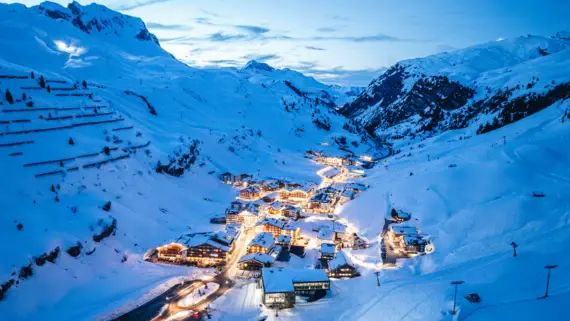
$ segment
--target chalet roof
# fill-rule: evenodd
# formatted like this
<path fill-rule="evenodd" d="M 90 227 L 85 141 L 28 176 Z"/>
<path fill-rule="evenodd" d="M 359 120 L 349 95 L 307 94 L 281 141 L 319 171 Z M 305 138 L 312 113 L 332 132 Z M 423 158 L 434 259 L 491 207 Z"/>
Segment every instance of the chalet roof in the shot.
<path fill-rule="evenodd" d="M 404 235 L 404 241 L 406 245 L 423 245 L 427 244 L 427 241 L 420 236 L 416 235 Z"/>
<path fill-rule="evenodd" d="M 336 245 L 328 243 L 322 243 L 320 249 L 320 253 L 324 254 L 333 255 L 335 254 L 336 250 Z"/>
<path fill-rule="evenodd" d="M 323 240 L 332 241 L 334 238 L 334 232 L 332 229 L 328 228 L 324 228 L 319 230 L 318 236 L 317 238 L 321 240 Z"/>
<path fill-rule="evenodd" d="M 349 197 L 353 197 L 355 193 L 354 190 L 347 189 L 342 192 L 342 196 Z"/>
<path fill-rule="evenodd" d="M 299 227 L 297 222 L 293 220 L 290 220 L 284 225 L 283 230 L 295 230 Z"/>
<path fill-rule="evenodd" d="M 209 245 L 216 248 L 226 251 L 230 250 L 229 246 L 216 241 L 211 233 L 195 233 L 197 234 L 187 235 L 184 238 L 184 245 L 189 248 L 199 246 L 205 244 Z"/>
<path fill-rule="evenodd" d="M 419 232 L 417 228 L 416 227 L 408 226 L 395 225 L 391 225 L 390 228 L 393 233 L 397 235 L 417 235 Z"/>
<path fill-rule="evenodd" d="M 351 259 L 346 255 L 344 251 L 341 250 L 336 253 L 335 257 L 331 260 L 330 260 L 328 264 L 329 270 L 333 270 L 343 266 L 346 265 L 350 265 L 348 266 L 356 267 L 355 266 Z"/>
<path fill-rule="evenodd" d="M 328 169 L 322 172 L 322 175 L 330 179 L 330 178 L 334 178 L 336 176 L 340 174 L 340 170 L 336 168 L 333 167 L 333 168 Z"/>
<path fill-rule="evenodd" d="M 283 228 L 286 223 L 284 220 L 282 220 L 275 218 L 271 217 L 267 217 L 260 220 L 255 224 L 258 226 L 265 225 L 265 224 L 274 226 L 280 228 L 278 229 L 283 229 Z"/>
<path fill-rule="evenodd" d="M 266 293 L 290 293 L 295 291 L 294 287 L 294 283 L 317 282 L 328 282 L 329 278 L 325 270 L 319 269 L 312 270 L 306 269 L 275 268 L 263 268 L 261 275 L 264 291 Z"/>
<path fill-rule="evenodd" d="M 248 186 L 248 187 L 240 191 L 240 193 L 243 192 L 258 193 L 260 192 L 260 188 L 258 186 L 254 185 L 250 186 Z"/>
<path fill-rule="evenodd" d="M 268 232 L 260 232 L 262 233 L 258 233 L 248 245 L 248 247 L 254 246 L 256 245 L 265 248 L 269 249 L 270 248 L 274 245 L 275 240 L 274 239 L 273 234 L 272 234 Z"/>
<path fill-rule="evenodd" d="M 291 236 L 282 234 L 279 234 L 277 238 L 277 243 L 286 244 L 290 244 L 291 242 Z"/>
<path fill-rule="evenodd" d="M 319 193 L 315 195 L 311 198 L 312 203 L 313 202 L 324 203 L 328 203 L 332 202 L 332 197 L 327 193 Z"/>
<path fill-rule="evenodd" d="M 242 213 L 245 214 L 245 211 L 254 215 L 258 215 L 260 211 L 260 206 L 259 204 L 251 203 L 247 203 L 241 210 L 239 214 L 241 215 Z"/>
<path fill-rule="evenodd" d="M 338 221 L 334 221 L 333 224 L 333 231 L 337 233 L 345 233 L 348 227 L 344 224 Z"/>
<path fill-rule="evenodd" d="M 275 257 L 271 255 L 263 253 L 252 253 L 244 255 L 240 258 L 239 263 L 248 262 L 246 261 L 254 260 L 264 264 L 271 264 L 275 261 Z"/>
<path fill-rule="evenodd" d="M 276 210 L 281 209 L 285 207 L 285 204 L 281 203 L 283 202 L 278 201 L 274 201 L 270 206 L 271 208 Z"/>

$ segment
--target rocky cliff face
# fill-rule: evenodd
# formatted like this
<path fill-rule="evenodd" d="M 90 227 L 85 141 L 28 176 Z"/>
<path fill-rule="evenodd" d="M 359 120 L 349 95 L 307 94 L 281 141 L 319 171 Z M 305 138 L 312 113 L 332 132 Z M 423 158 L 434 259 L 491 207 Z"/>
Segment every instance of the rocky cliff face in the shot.
<path fill-rule="evenodd" d="M 97 32 L 109 35 L 132 37 L 144 41 L 151 41 L 158 45 L 160 44 L 156 36 L 149 32 L 141 19 L 126 15 L 110 10 L 105 7 L 94 3 L 84 6 L 74 1 L 67 6 L 67 8 L 52 2 L 44 2 L 34 8 L 42 14 L 54 19 L 61 19 L 70 21 L 76 27 L 86 33 L 92 33 Z"/>

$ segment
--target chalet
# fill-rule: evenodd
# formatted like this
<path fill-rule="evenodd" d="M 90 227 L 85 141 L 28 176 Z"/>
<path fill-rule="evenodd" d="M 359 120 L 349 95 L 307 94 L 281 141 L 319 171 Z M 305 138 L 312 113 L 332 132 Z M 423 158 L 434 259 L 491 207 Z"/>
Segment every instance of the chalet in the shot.
<path fill-rule="evenodd" d="M 316 159 L 317 162 L 331 166 L 335 166 L 348 165 L 343 163 L 345 163 L 344 158 L 339 157 L 327 156 L 321 156 Z"/>
<path fill-rule="evenodd" d="M 283 182 L 279 181 L 271 180 L 273 181 L 266 181 L 261 184 L 262 185 L 261 187 L 264 192 L 272 192 L 277 191 L 282 188 L 285 184 Z"/>
<path fill-rule="evenodd" d="M 316 191 L 318 192 L 315 193 L 324 193 L 329 194 L 329 195 L 334 197 L 337 196 L 340 191 L 340 190 L 332 186 L 328 186 L 323 188 L 322 188 Z"/>
<path fill-rule="evenodd" d="M 271 217 L 267 217 L 260 220 L 256 223 L 255 230 L 258 233 L 263 232 L 267 232 L 271 233 L 274 237 L 276 237 L 281 234 L 282 234 L 283 227 L 285 226 L 286 222 L 287 221 Z"/>
<path fill-rule="evenodd" d="M 297 219 L 297 218 L 301 217 L 302 211 L 303 210 L 299 207 L 298 207 L 291 205 L 285 204 L 283 207 L 282 211 L 282 215 L 293 218 Z"/>
<path fill-rule="evenodd" d="M 240 270 L 253 271 L 259 271 L 264 267 L 268 267 L 275 262 L 275 257 L 271 255 L 263 253 L 250 253 L 241 257 L 238 263 L 238 267 Z"/>
<path fill-rule="evenodd" d="M 398 242 L 402 241 L 404 236 L 414 235 L 418 235 L 419 234 L 419 230 L 415 227 L 410 226 L 396 225 L 392 224 L 388 230 L 388 234 L 389 238 L 392 242 Z"/>
<path fill-rule="evenodd" d="M 352 248 L 356 250 L 359 249 L 369 248 L 369 241 L 364 238 L 360 236 L 359 237 L 356 233 L 353 235 Z"/>
<path fill-rule="evenodd" d="M 238 213 L 232 213 L 226 215 L 226 219 L 228 223 L 236 223 L 241 224 L 247 227 L 253 226 L 262 215 L 261 210 L 261 206 L 258 204 L 252 203 L 248 203 L 242 207 Z"/>
<path fill-rule="evenodd" d="M 241 185 L 247 182 L 252 176 L 247 174 L 235 175 L 232 174 L 228 172 L 224 173 L 220 175 L 220 180 L 226 184 L 235 185 Z"/>
<path fill-rule="evenodd" d="M 315 189 L 311 184 L 306 186 L 301 186 L 297 187 L 293 186 L 287 186 L 282 189 L 279 193 L 279 197 L 283 200 L 290 200 L 294 202 L 303 202 L 308 200 L 311 196 Z"/>
<path fill-rule="evenodd" d="M 232 241 L 231 246 L 224 242 L 220 242 L 217 238 L 207 237 L 193 237 L 187 244 L 187 248 L 183 250 L 182 257 L 186 262 L 200 266 L 217 266 L 224 265 L 226 261 L 231 255 L 234 249 L 234 244 Z"/>
<path fill-rule="evenodd" d="M 274 201 L 274 202 L 270 204 L 267 208 L 267 212 L 270 214 L 275 215 L 281 215 L 283 210 L 285 206 L 285 204 L 279 201 Z"/>
<path fill-rule="evenodd" d="M 404 210 L 397 210 L 394 208 L 392 208 L 391 212 L 391 216 L 393 220 L 393 221 L 401 223 L 402 222 L 404 222 L 410 220 L 411 216 L 411 214 L 403 211 Z"/>
<path fill-rule="evenodd" d="M 336 245 L 329 243 L 322 243 L 319 251 L 321 260 L 330 260 L 334 258 L 336 251 Z"/>
<path fill-rule="evenodd" d="M 292 220 L 289 220 L 283 227 L 281 234 L 287 235 L 291 237 L 291 243 L 294 244 L 300 239 L 300 228 L 296 222 Z"/>
<path fill-rule="evenodd" d="M 241 190 L 239 193 L 239 197 L 243 199 L 250 200 L 258 199 L 261 195 L 261 191 L 259 187 L 253 185 Z"/>
<path fill-rule="evenodd" d="M 271 193 L 266 195 L 262 197 L 262 200 L 266 203 L 272 203 L 276 201 L 279 195 L 279 193 L 277 192 L 273 192 Z"/>
<path fill-rule="evenodd" d="M 314 212 L 323 213 L 331 213 L 334 209 L 335 199 L 330 194 L 326 193 L 318 193 L 312 197 L 308 203 L 307 207 L 310 211 Z"/>
<path fill-rule="evenodd" d="M 399 245 L 403 250 L 406 254 L 411 255 L 421 254 L 425 253 L 426 247 L 428 241 L 419 235 L 404 235 L 402 239 L 399 241 Z"/>
<path fill-rule="evenodd" d="M 319 230 L 317 238 L 318 245 L 320 246 L 324 243 L 327 243 L 334 244 L 334 232 L 332 229 L 328 228 L 324 228 Z"/>
<path fill-rule="evenodd" d="M 260 285 L 263 293 L 262 300 L 263 304 L 270 308 L 276 308 L 280 309 L 293 307 L 295 303 L 295 295 L 323 295 L 330 287 L 330 281 L 327 274 L 324 270 L 300 270 L 285 268 L 263 268 L 261 274 Z"/>
<path fill-rule="evenodd" d="M 247 248 L 247 253 L 268 253 L 275 243 L 275 240 L 272 234 L 267 232 L 258 233 L 248 245 Z"/>
<path fill-rule="evenodd" d="M 167 261 L 172 262 L 182 262 L 182 251 L 186 248 L 185 245 L 178 243 L 174 242 L 157 248 L 157 256 L 159 260 Z"/>
<path fill-rule="evenodd" d="M 345 238 L 347 229 L 348 229 L 347 225 L 344 224 L 338 221 L 333 221 L 332 225 L 332 229 L 335 235 L 335 241 L 339 241 Z"/>
<path fill-rule="evenodd" d="M 163 246 L 157 248 L 157 256 L 159 260 L 175 263 L 186 264 L 193 264 L 201 266 L 216 266 L 225 264 L 227 258 L 229 258 L 234 248 L 234 242 L 239 235 L 239 230 L 229 229 L 227 231 L 215 233 L 200 233 L 184 235 L 180 237 L 170 244 Z"/>
<path fill-rule="evenodd" d="M 350 278 L 355 277 L 360 275 L 356 267 L 350 258 L 346 255 L 344 251 L 340 251 L 336 253 L 334 258 L 328 262 L 328 273 L 331 278 L 341 278 L 346 277 Z"/>

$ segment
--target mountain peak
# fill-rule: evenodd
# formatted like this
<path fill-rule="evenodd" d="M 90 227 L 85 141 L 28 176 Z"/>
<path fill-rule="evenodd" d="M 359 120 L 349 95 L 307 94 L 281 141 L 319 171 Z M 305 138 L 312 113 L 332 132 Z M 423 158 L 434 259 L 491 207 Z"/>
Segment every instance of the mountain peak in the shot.
<path fill-rule="evenodd" d="M 275 70 L 275 68 L 274 68 L 269 65 L 265 63 L 254 61 L 256 60 L 251 60 L 241 69 L 244 70 L 261 70 L 270 72 Z"/>
<path fill-rule="evenodd" d="M 56 20 L 60 19 L 69 21 L 76 27 L 86 33 L 92 33 L 103 32 L 106 34 L 113 34 L 117 36 L 133 36 L 139 40 L 153 42 L 159 46 L 158 38 L 148 31 L 145 25 L 141 19 L 123 14 L 98 4 L 94 3 L 87 5 L 82 5 L 75 1 L 70 3 L 67 8 L 53 2 L 46 1 L 33 8 L 42 14 Z"/>

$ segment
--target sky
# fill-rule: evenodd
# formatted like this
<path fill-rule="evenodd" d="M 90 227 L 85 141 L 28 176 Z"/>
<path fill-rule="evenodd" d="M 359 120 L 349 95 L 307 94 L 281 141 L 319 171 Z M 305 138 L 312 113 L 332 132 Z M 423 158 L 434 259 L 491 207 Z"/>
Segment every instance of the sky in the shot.
<path fill-rule="evenodd" d="M 193 67 L 240 67 L 252 59 L 280 68 L 292 68 L 327 83 L 355 86 L 365 86 L 388 67 L 401 60 L 425 56 L 498 39 L 533 34 L 552 35 L 561 30 L 570 30 L 570 1 L 558 0 L 462 0 L 408 0 L 402 1 L 374 0 L 276 0 L 101 0 L 96 2 L 126 14 L 142 18 L 151 32 L 157 35 L 163 48 Z M 41 1 L 22 0 L 25 5 L 35 5 Z M 94 1 L 77 1 L 83 5 Z M 70 1 L 56 1 L 64 5 Z"/>

